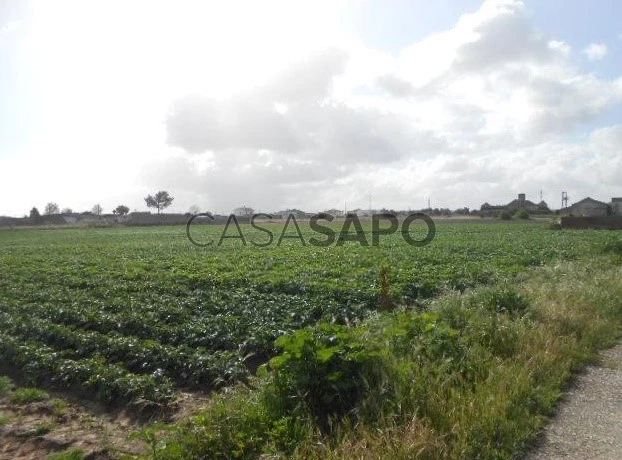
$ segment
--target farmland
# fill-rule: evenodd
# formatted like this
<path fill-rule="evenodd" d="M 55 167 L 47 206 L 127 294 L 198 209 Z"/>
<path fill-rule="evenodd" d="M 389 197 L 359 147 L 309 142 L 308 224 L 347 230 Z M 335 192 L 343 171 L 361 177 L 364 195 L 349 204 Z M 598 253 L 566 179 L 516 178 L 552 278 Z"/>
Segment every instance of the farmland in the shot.
<path fill-rule="evenodd" d="M 227 241 L 220 247 L 199 249 L 188 242 L 182 227 L 0 231 L 0 327 L 2 360 L 21 369 L 33 382 L 85 388 L 101 399 L 163 403 L 170 399 L 176 386 L 211 387 L 246 378 L 249 373 L 243 359 L 253 355 L 267 356 L 276 337 L 324 319 L 343 324 L 361 319 L 377 305 L 379 267 L 388 266 L 392 296 L 400 303 L 422 302 L 446 289 L 464 289 L 513 277 L 529 267 L 582 256 L 596 243 L 593 235 L 586 232 L 565 233 L 548 231 L 540 225 L 441 224 L 436 240 L 426 248 L 409 247 L 397 236 L 385 237 L 380 246 L 363 248 L 353 242 L 340 247 L 320 248 L 302 244 L 299 240 L 284 240 L 280 247 L 257 248 L 237 240 Z M 216 226 L 200 230 L 217 240 L 222 227 Z M 253 229 L 245 228 L 244 232 L 253 238 Z M 311 232 L 303 226 L 303 235 Z"/>
<path fill-rule="evenodd" d="M 379 247 L 361 247 L 355 243 L 319 248 L 291 239 L 262 248 L 228 239 L 222 245 L 201 249 L 189 243 L 183 227 L 0 230 L 0 355 L 3 367 L 26 381 L 40 386 L 76 391 L 107 403 L 162 407 L 172 402 L 179 390 L 206 391 L 249 380 L 256 367 L 276 354 L 276 338 L 319 323 L 348 328 L 365 322 L 378 310 L 381 269 L 385 266 L 392 303 L 422 311 L 440 294 L 468 291 L 483 285 L 516 284 L 535 268 L 587 259 L 617 237 L 616 233 L 581 231 L 554 231 L 539 223 L 439 223 L 435 240 L 427 247 L 410 247 L 398 235 L 384 236 Z M 199 230 L 217 241 L 223 227 L 207 225 Z M 261 239 L 266 235 L 244 225 L 244 234 Z M 306 240 L 311 234 L 309 227 L 301 227 Z M 270 224 L 278 233 L 280 224 Z"/>

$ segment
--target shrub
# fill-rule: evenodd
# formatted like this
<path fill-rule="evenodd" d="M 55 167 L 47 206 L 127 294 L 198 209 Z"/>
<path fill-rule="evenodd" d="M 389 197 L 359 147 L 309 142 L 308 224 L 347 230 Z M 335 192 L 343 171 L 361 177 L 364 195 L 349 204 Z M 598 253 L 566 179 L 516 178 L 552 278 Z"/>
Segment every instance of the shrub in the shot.
<path fill-rule="evenodd" d="M 322 323 L 314 327 L 301 330 L 277 339 L 276 344 L 283 352 L 274 358 L 267 364 L 272 371 L 271 392 L 275 398 L 268 404 L 278 412 L 299 414 L 310 413 L 324 432 L 329 431 L 331 419 L 340 418 L 354 410 L 378 381 L 381 368 L 379 355 L 369 348 L 360 338 L 360 330 L 343 326 Z"/>
<path fill-rule="evenodd" d="M 499 218 L 502 220 L 511 220 L 512 218 L 512 216 L 510 212 L 506 211 L 502 211 L 499 215 Z"/>
<path fill-rule="evenodd" d="M 518 219 L 522 219 L 524 220 L 529 219 L 530 216 L 527 210 L 523 209 L 522 209 L 515 211 L 514 217 Z"/>

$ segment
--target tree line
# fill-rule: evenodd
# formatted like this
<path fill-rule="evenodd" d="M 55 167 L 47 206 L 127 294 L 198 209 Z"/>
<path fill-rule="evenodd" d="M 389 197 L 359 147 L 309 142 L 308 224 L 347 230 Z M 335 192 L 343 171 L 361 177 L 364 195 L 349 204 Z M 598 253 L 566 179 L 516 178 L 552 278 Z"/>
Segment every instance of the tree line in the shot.
<path fill-rule="evenodd" d="M 163 210 L 171 205 L 174 199 L 167 191 L 159 191 L 151 196 L 151 194 L 144 198 L 147 208 L 155 208 L 159 214 Z M 53 202 L 50 202 L 45 205 L 43 215 L 50 216 L 60 214 L 74 214 L 73 210 L 70 208 L 64 208 L 61 210 L 57 203 Z M 119 216 L 125 216 L 130 212 L 130 208 L 125 205 L 121 204 L 112 210 L 112 214 Z M 103 207 L 99 204 L 95 204 L 90 210 L 81 214 L 90 214 L 99 216 L 103 214 Z M 36 221 L 40 220 L 42 216 L 37 207 L 33 207 L 30 211 L 29 216 L 31 220 Z"/>

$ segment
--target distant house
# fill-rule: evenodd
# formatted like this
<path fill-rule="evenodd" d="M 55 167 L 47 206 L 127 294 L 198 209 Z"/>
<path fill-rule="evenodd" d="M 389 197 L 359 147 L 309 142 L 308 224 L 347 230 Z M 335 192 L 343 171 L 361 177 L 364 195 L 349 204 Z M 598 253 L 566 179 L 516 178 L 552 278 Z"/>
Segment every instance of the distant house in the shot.
<path fill-rule="evenodd" d="M 492 205 L 487 202 L 481 205 L 480 210 L 480 211 L 485 212 L 490 212 L 501 211 L 505 210 L 505 206 L 503 205 Z"/>
<path fill-rule="evenodd" d="M 491 205 L 486 202 L 480 207 L 480 211 L 491 214 L 494 212 L 506 211 L 513 213 L 522 209 L 532 213 L 546 213 L 550 212 L 548 205 L 545 201 L 541 201 L 537 204 L 531 201 L 526 199 L 526 195 L 524 193 L 520 193 L 517 198 L 504 205 Z"/>
<path fill-rule="evenodd" d="M 330 209 L 323 212 L 326 214 L 328 214 L 333 216 L 334 217 L 342 217 L 344 216 L 344 212 L 342 210 L 334 209 Z"/>
<path fill-rule="evenodd" d="M 571 214 L 575 216 L 588 217 L 603 217 L 609 215 L 609 204 L 587 197 L 575 203 L 568 208 Z"/>
<path fill-rule="evenodd" d="M 611 203 L 606 203 L 588 197 L 575 203 L 571 206 L 562 209 L 560 213 L 564 214 L 561 219 L 561 224 L 562 228 L 599 229 L 622 229 L 622 198 L 612 198 Z"/>
<path fill-rule="evenodd" d="M 377 214 L 381 212 L 377 210 L 365 209 L 361 209 L 359 208 L 354 210 L 348 211 L 348 214 L 352 215 L 356 215 L 359 217 L 371 217 L 375 214 Z"/>
<path fill-rule="evenodd" d="M 294 208 L 293 209 L 289 209 L 281 211 L 275 213 L 275 217 L 279 217 L 282 219 L 286 219 L 291 215 L 295 216 L 294 217 L 294 218 L 299 219 L 309 217 L 313 216 L 312 215 L 312 214 L 304 212 L 304 211 Z"/>
<path fill-rule="evenodd" d="M 255 212 L 252 208 L 244 206 L 243 206 L 233 210 L 233 214 L 238 217 L 249 217 L 254 216 Z"/>

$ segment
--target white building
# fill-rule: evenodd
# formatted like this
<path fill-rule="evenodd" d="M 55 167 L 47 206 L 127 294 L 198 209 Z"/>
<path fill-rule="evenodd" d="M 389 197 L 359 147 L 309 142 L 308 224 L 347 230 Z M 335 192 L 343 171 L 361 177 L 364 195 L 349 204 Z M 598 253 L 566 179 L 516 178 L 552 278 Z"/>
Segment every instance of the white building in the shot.
<path fill-rule="evenodd" d="M 255 213 L 255 212 L 252 208 L 244 206 L 243 206 L 233 210 L 233 214 L 238 217 L 252 217 Z"/>

